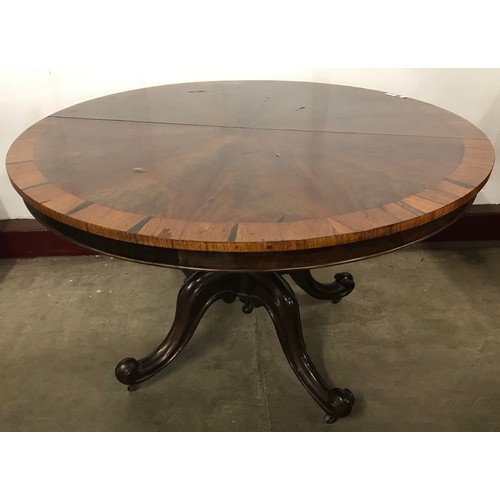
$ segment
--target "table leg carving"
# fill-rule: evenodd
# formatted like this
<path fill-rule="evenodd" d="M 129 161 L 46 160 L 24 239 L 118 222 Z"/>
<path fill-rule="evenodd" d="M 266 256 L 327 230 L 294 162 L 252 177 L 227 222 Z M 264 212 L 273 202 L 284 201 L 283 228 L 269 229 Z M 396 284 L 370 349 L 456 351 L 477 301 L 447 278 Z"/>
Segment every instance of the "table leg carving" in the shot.
<path fill-rule="evenodd" d="M 327 284 L 316 281 L 309 270 L 288 271 L 288 273 L 293 281 L 303 290 L 311 296 L 318 299 L 327 300 L 337 303 L 344 297 L 351 293 L 355 286 L 355 283 L 352 275 L 346 272 L 338 273 L 334 276 L 335 281 Z"/>
<path fill-rule="evenodd" d="M 337 418 L 349 415 L 354 403 L 354 395 L 347 389 L 338 388 L 330 389 L 315 367 L 308 355 L 303 337 L 298 303 L 293 291 L 285 280 L 279 275 L 275 273 L 266 273 L 264 274 L 252 274 L 253 282 L 249 288 L 248 292 L 252 300 L 260 302 L 269 313 L 276 329 L 280 343 L 290 365 L 302 384 L 313 398 L 327 413 L 326 420 L 333 423 Z"/>
<path fill-rule="evenodd" d="M 120 361 L 115 370 L 116 378 L 122 383 L 130 386 L 147 380 L 171 362 L 182 350 L 188 343 L 201 319 L 209 306 L 218 299 L 223 299 L 227 302 L 234 301 L 239 284 L 239 276 L 229 273 L 199 272 L 191 274 L 179 291 L 175 316 L 170 331 L 164 340 L 153 352 L 141 359 L 137 360 L 129 357 Z"/>
<path fill-rule="evenodd" d="M 330 389 L 315 367 L 308 355 L 303 337 L 298 302 L 293 290 L 282 276 L 276 273 L 193 272 L 186 280 L 179 292 L 176 311 L 172 327 L 164 340 L 153 352 L 141 359 L 126 358 L 119 362 L 115 371 L 116 378 L 124 384 L 132 386 L 150 378 L 170 363 L 188 343 L 205 312 L 212 303 L 219 299 L 229 303 L 239 298 L 243 305 L 243 312 L 248 314 L 256 307 L 264 307 L 270 315 L 277 332 L 279 340 L 288 362 L 303 385 L 313 398 L 327 413 L 327 421 L 332 422 L 338 418 L 348 416 L 354 403 L 354 397 L 348 389 L 334 388 Z"/>

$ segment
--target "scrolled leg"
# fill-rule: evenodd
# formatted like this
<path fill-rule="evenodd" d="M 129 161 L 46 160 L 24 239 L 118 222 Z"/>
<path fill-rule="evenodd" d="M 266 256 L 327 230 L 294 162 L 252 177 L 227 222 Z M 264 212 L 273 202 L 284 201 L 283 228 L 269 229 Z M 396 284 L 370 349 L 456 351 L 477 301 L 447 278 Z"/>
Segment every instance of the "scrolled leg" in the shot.
<path fill-rule="evenodd" d="M 196 272 L 190 275 L 180 290 L 177 300 L 176 312 L 170 331 L 164 340 L 153 352 L 139 360 L 129 357 L 119 362 L 115 370 L 116 378 L 122 383 L 130 386 L 147 380 L 171 362 L 182 350 L 188 343 L 207 308 L 218 299 L 223 299 L 228 303 L 235 299 L 239 284 L 238 277 L 229 273 Z"/>
<path fill-rule="evenodd" d="M 119 362 L 115 371 L 117 379 L 130 388 L 150 378 L 170 363 L 188 343 L 207 308 L 216 300 L 221 299 L 229 303 L 239 298 L 243 305 L 243 312 L 251 313 L 254 308 L 262 306 L 268 311 L 276 329 L 282 348 L 289 363 L 302 384 L 314 399 L 327 412 L 327 421 L 332 422 L 349 414 L 354 403 L 354 397 L 348 389 L 330 388 L 318 372 L 308 355 L 303 337 L 298 303 L 293 291 L 281 275 L 276 273 L 192 272 L 183 285 L 178 295 L 176 311 L 172 326 L 164 341 L 151 353 L 139 360 L 129 357 Z"/>
<path fill-rule="evenodd" d="M 355 286 L 355 283 L 352 274 L 345 272 L 337 273 L 334 277 L 335 281 L 331 283 L 321 283 L 315 280 L 309 270 L 288 271 L 288 273 L 293 281 L 302 289 L 311 296 L 318 299 L 327 300 L 337 303 L 344 297 L 351 293 Z"/>
<path fill-rule="evenodd" d="M 313 398 L 327 413 L 328 421 L 332 422 L 340 417 L 344 417 L 350 414 L 354 401 L 354 397 L 348 389 L 334 388 L 330 389 L 315 367 L 308 355 L 303 337 L 298 303 L 293 291 L 285 280 L 280 275 L 273 273 L 252 274 L 253 280 L 249 285 L 247 292 L 252 301 L 261 304 L 269 313 L 276 329 L 281 346 L 290 365 L 302 384 Z"/>

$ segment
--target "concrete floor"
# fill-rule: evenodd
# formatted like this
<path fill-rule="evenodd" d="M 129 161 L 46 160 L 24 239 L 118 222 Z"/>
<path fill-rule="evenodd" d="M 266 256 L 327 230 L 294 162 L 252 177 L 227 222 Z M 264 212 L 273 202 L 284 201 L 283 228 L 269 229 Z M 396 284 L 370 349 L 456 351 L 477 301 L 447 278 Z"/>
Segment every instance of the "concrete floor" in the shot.
<path fill-rule="evenodd" d="M 338 268 L 355 274 L 356 290 L 339 304 L 317 301 L 297 289 L 305 334 L 311 356 L 327 380 L 355 392 L 356 403 L 351 416 L 330 425 L 323 422 L 323 413 L 298 382 L 282 354 L 272 323 L 263 309 L 242 315 L 239 304 L 216 303 L 209 310 L 187 348 L 169 367 L 131 394 L 114 378 L 114 365 L 124 356 L 144 356 L 161 341 L 173 315 L 177 291 L 183 280 L 182 272 L 126 262 L 106 257 L 82 257 L 0 261 L 0 351 L 2 355 L 2 388 L 0 398 L 0 431 L 434 431 L 500 431 L 500 247 L 468 246 L 449 248 L 416 247 Z M 333 269 L 314 271 L 317 278 L 329 279 Z"/>

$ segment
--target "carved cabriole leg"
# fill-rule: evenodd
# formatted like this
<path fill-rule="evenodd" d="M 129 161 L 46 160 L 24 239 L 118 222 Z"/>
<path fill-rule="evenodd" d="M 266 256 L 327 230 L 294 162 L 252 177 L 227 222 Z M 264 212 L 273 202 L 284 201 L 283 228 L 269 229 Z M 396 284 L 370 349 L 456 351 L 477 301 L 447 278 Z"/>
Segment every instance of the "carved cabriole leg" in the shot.
<path fill-rule="evenodd" d="M 314 366 L 307 353 L 302 331 L 298 303 L 293 291 L 285 280 L 278 273 L 195 272 L 189 276 L 179 292 L 176 311 L 172 326 L 166 338 L 153 352 L 141 359 L 126 358 L 119 362 L 115 371 L 118 381 L 130 386 L 147 380 L 169 364 L 182 350 L 188 343 L 207 308 L 219 298 L 229 303 L 238 297 L 243 304 L 242 312 L 249 313 L 256 307 L 263 306 L 269 313 L 276 329 L 282 348 L 289 363 L 302 384 L 314 399 L 327 412 L 328 422 L 349 415 L 354 402 L 354 397 L 348 389 L 330 389 Z"/>
<path fill-rule="evenodd" d="M 350 273 L 345 272 L 334 274 L 335 281 L 328 284 L 321 283 L 315 280 L 309 270 L 300 270 L 298 271 L 290 271 L 288 273 L 295 283 L 307 293 L 314 298 L 325 300 L 330 300 L 335 303 L 339 303 L 342 298 L 350 293 L 354 289 L 355 285 L 353 277 Z"/>
<path fill-rule="evenodd" d="M 212 303 L 221 298 L 228 302 L 234 301 L 240 280 L 238 274 L 209 272 L 207 273 L 200 272 L 191 274 L 181 288 L 177 300 L 177 305 L 174 320 L 171 328 L 165 339 L 153 352 L 141 359 L 126 358 L 119 362 L 115 370 L 116 378 L 125 385 L 133 385 L 147 380 L 171 362 L 182 350 L 186 346 L 205 312 Z"/>
<path fill-rule="evenodd" d="M 327 419 L 330 423 L 340 417 L 344 417 L 350 414 L 354 401 L 354 397 L 348 389 L 330 389 L 313 364 L 308 355 L 302 333 L 300 314 L 297 300 L 293 291 L 285 280 L 279 275 L 275 273 L 255 273 L 247 291 L 253 300 L 260 302 L 270 315 L 274 324 L 283 350 L 290 365 L 302 384 L 313 398 L 327 412 Z"/>

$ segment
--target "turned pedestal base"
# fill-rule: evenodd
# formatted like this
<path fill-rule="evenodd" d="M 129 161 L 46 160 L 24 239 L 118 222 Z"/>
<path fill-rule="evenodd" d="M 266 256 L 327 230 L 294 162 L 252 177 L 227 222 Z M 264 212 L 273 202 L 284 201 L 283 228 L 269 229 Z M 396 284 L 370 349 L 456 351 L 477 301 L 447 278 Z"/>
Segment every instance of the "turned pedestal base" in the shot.
<path fill-rule="evenodd" d="M 188 343 L 203 315 L 211 304 L 220 299 L 230 304 L 238 298 L 243 304 L 242 309 L 244 313 L 250 314 L 255 307 L 264 307 L 273 321 L 281 346 L 288 361 L 294 372 L 308 392 L 327 414 L 325 418 L 329 423 L 350 414 L 354 401 L 354 396 L 348 389 L 330 388 L 318 372 L 308 355 L 303 337 L 298 302 L 294 292 L 281 274 L 271 272 L 265 273 L 195 272 L 185 272 L 187 278 L 179 292 L 176 311 L 172 326 L 168 334 L 161 344 L 150 354 L 138 360 L 134 358 L 126 358 L 119 362 L 115 371 L 117 379 L 130 388 L 148 379 L 167 366 L 182 350 Z M 348 273 L 337 273 L 333 283 L 323 284 L 316 281 L 309 271 L 289 271 L 289 275 L 297 285 L 312 296 L 320 299 L 338 302 L 354 289 L 353 277 Z"/>

